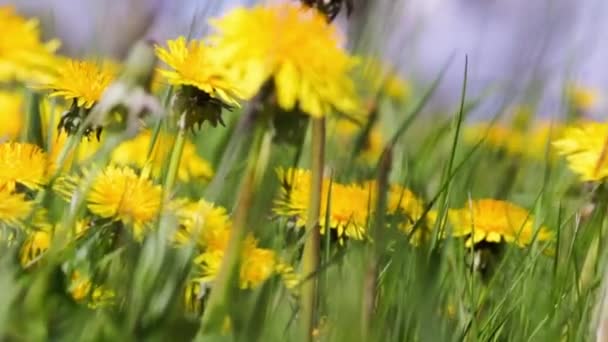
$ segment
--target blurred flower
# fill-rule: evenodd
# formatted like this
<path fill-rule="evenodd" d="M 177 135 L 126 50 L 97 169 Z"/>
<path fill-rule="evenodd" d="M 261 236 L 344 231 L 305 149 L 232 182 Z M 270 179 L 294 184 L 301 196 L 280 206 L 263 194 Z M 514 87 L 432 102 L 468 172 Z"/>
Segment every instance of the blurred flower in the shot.
<path fill-rule="evenodd" d="M 108 64 L 100 66 L 96 63 L 88 61 L 65 59 L 58 68 L 57 73 L 50 81 L 41 85 L 40 88 L 51 90 L 50 97 L 60 97 L 68 101 L 72 101 L 79 107 L 86 109 L 90 109 L 100 99 L 103 92 L 115 77 L 115 68 Z"/>
<path fill-rule="evenodd" d="M 0 186 L 8 188 L 10 190 L 14 190 L 17 183 L 31 189 L 36 189 L 46 183 L 47 179 L 47 174 L 48 158 L 45 152 L 36 145 L 25 143 L 10 142 L 0 143 Z"/>
<path fill-rule="evenodd" d="M 222 207 L 213 204 L 202 199 L 196 202 L 183 199 L 174 200 L 174 210 L 181 226 L 176 235 L 176 241 L 182 244 L 186 244 L 194 240 L 198 243 L 201 248 L 205 248 L 209 250 L 223 250 L 227 247 L 231 222 L 226 210 Z"/>
<path fill-rule="evenodd" d="M 603 181 L 608 175 L 608 123 L 588 122 L 570 126 L 565 129 L 562 137 L 552 143 L 559 154 L 566 157 L 570 169 L 580 176 L 582 181 Z"/>
<path fill-rule="evenodd" d="M 211 20 L 211 24 L 218 32 L 210 38 L 218 58 L 231 68 L 246 97 L 253 97 L 269 80 L 273 80 L 278 104 L 284 110 L 291 111 L 298 105 L 299 109 L 315 118 L 325 116 L 335 109 L 346 114 L 358 114 L 360 111 L 353 81 L 348 74 L 356 63 L 355 59 L 339 46 L 337 32 L 319 12 L 294 4 L 282 4 L 264 7 L 260 5 L 249 9 L 241 8 L 234 9 L 222 18 Z"/>
<path fill-rule="evenodd" d="M 0 35 L 0 82 L 10 82 L 15 80 L 22 81 L 39 81 L 44 80 L 49 68 L 55 63 L 54 52 L 59 46 L 59 41 L 53 40 L 46 43 L 41 41 L 37 19 L 25 19 L 16 14 L 12 7 L 4 6 L 0 6 L 0 25 L 2 28 L 2 35 Z"/>
<path fill-rule="evenodd" d="M 5 186 L 0 186 L 0 223 L 11 226 L 17 226 L 21 224 L 23 220 L 29 216 L 33 208 L 33 203 L 27 200 L 24 194 L 15 193 Z"/>
<path fill-rule="evenodd" d="M 174 144 L 175 136 L 164 133 L 159 134 L 149 159 L 148 156 L 148 151 L 152 142 L 152 133 L 148 130 L 144 130 L 135 138 L 122 143 L 112 152 L 112 161 L 117 164 L 122 165 L 130 165 L 141 169 L 149 165 L 152 167 L 152 172 L 155 177 L 160 177 L 163 169 L 170 156 Z M 210 164 L 206 160 L 199 156 L 196 150 L 196 146 L 190 141 L 186 141 L 184 147 L 181 158 L 177 176 L 179 180 L 184 182 L 195 181 L 209 181 L 213 176 L 213 170 Z"/>
<path fill-rule="evenodd" d="M 409 84 L 397 74 L 396 70 L 391 66 L 375 58 L 366 58 L 359 69 L 361 74 L 362 82 L 365 85 L 366 91 L 370 97 L 375 97 L 379 93 L 385 95 L 392 100 L 398 102 L 404 102 L 411 94 L 411 88 Z"/>
<path fill-rule="evenodd" d="M 411 235 L 411 242 L 415 244 L 419 243 L 427 238 L 430 234 L 434 223 L 434 219 L 432 214 L 427 214 L 425 221 L 420 224 L 417 222 L 422 220 L 425 207 L 423 201 L 416 196 L 412 191 L 399 185 L 391 185 L 387 197 L 387 210 L 390 215 L 396 216 L 399 220 L 399 228 L 406 234 Z M 415 224 L 419 224 L 415 232 L 413 231 Z M 374 195 L 377 193 L 374 185 Z"/>
<path fill-rule="evenodd" d="M 239 285 L 241 289 L 255 288 L 272 276 L 275 272 L 276 260 L 274 251 L 257 247 L 257 241 L 252 236 L 248 236 L 243 244 L 240 268 L 240 280 Z M 219 271 L 225 250 L 217 250 L 209 249 L 195 259 L 195 263 L 201 266 L 202 274 L 202 280 L 208 282 L 213 280 Z"/>
<path fill-rule="evenodd" d="M 94 285 L 88 277 L 84 276 L 79 271 L 74 271 L 70 277 L 69 291 L 73 299 L 78 302 L 86 302 L 90 308 L 96 308 L 103 305 L 110 305 L 115 296 L 114 292 L 102 286 Z"/>
<path fill-rule="evenodd" d="M 25 267 L 31 264 L 40 257 L 43 253 L 47 251 L 50 246 L 51 242 L 51 233 L 46 230 L 36 230 L 31 232 L 23 244 L 21 249 L 20 256 L 20 261 L 22 266 Z"/>
<path fill-rule="evenodd" d="M 365 141 L 359 154 L 359 160 L 371 166 L 376 166 L 383 151 L 385 146 L 385 142 L 380 128 L 378 125 L 374 125 L 371 129 Z M 355 143 L 358 136 L 361 132 L 362 128 L 351 120 L 341 119 L 335 123 L 335 136 L 341 147 L 342 146 L 351 146 Z"/>
<path fill-rule="evenodd" d="M 553 159 L 555 155 L 550 142 L 561 134 L 563 127 L 560 123 L 548 121 L 538 121 L 528 127 L 522 128 L 511 127 L 501 123 L 491 123 L 483 122 L 470 125 L 465 128 L 464 135 L 465 141 L 471 144 L 476 144 L 483 139 L 485 145 L 489 146 L 515 157 L 522 157 L 532 160 L 544 161 Z"/>
<path fill-rule="evenodd" d="M 600 95 L 598 89 L 583 86 L 579 85 L 572 85 L 567 88 L 566 94 L 569 101 L 574 109 L 584 112 L 587 112 L 595 108 L 598 102 Z"/>
<path fill-rule="evenodd" d="M 457 237 L 467 236 L 466 246 L 471 247 L 475 244 L 484 241 L 492 243 L 498 243 L 503 242 L 513 243 L 521 247 L 525 247 L 535 241 L 547 241 L 552 239 L 553 235 L 546 227 L 539 227 L 536 232 L 534 218 L 527 210 L 509 202 L 491 199 L 472 200 L 465 208 L 459 209 L 453 209 L 449 211 L 448 217 L 453 229 L 452 234 Z"/>
<path fill-rule="evenodd" d="M 363 239 L 366 233 L 368 220 L 370 216 L 372 190 L 361 185 L 353 184 L 345 185 L 333 182 L 330 190 L 330 179 L 323 179 L 321 199 L 321 208 L 318 222 L 321 228 L 321 233 L 325 234 L 326 224 L 326 216 L 329 209 L 329 228 L 334 229 L 340 240 L 346 237 L 358 240 Z M 282 185 L 279 199 L 275 203 L 274 212 L 280 215 L 294 218 L 297 227 L 304 227 L 307 219 L 310 191 L 311 174 L 309 170 L 297 169 L 279 169 L 277 172 Z"/>
<path fill-rule="evenodd" d="M 168 50 L 156 45 L 156 53 L 161 60 L 168 64 L 171 70 L 159 70 L 160 74 L 166 78 L 169 84 L 180 86 L 176 95 L 174 103 L 179 114 L 186 113 L 186 127 L 192 127 L 196 124 L 201 124 L 205 121 L 209 121 L 214 127 L 219 123 L 223 124 L 221 116 L 222 108 L 230 108 L 239 106 L 237 99 L 242 97 L 226 68 L 212 55 L 212 48 L 206 45 L 203 41 L 193 40 L 188 43 L 183 36 L 167 42 Z"/>
<path fill-rule="evenodd" d="M 151 181 L 148 176 L 148 172 L 144 169 L 139 175 L 132 169 L 128 167 L 108 166 L 97 175 L 85 170 L 82 177 L 74 176 L 69 176 L 63 179 L 58 186 L 57 191 L 66 197 L 71 198 L 74 192 L 82 186 L 84 181 L 88 180 L 90 176 L 94 177 L 90 190 L 86 197 L 87 207 L 93 214 L 103 218 L 108 218 L 120 221 L 126 225 L 132 225 L 133 235 L 137 240 L 142 238 L 146 227 L 157 218 L 161 206 L 162 188 Z"/>
<path fill-rule="evenodd" d="M 19 135 L 23 126 L 25 112 L 24 107 L 24 97 L 22 92 L 14 91 L 0 91 L 0 141 L 13 140 L 19 137 Z"/>
<path fill-rule="evenodd" d="M 115 77 L 115 66 L 111 63 L 105 63 L 100 66 L 94 62 L 68 59 L 65 59 L 58 67 L 54 76 L 47 82 L 40 84 L 37 88 L 51 90 L 50 97 L 60 97 L 67 101 L 72 101 L 71 107 L 63 114 L 58 125 L 59 129 L 65 130 L 69 134 L 73 134 L 77 132 L 82 124 L 87 120 L 90 109 L 100 100 L 103 93 Z M 98 138 L 102 130 L 98 126 L 89 125 L 85 131 L 85 136 L 95 131 Z"/>

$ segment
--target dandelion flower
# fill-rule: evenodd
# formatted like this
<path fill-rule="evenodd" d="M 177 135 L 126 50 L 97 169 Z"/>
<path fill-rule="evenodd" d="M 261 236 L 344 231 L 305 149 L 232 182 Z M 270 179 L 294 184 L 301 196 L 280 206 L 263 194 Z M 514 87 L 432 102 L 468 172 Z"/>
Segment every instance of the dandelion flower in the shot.
<path fill-rule="evenodd" d="M 175 136 L 163 133 L 159 134 L 149 159 L 147 156 L 152 140 L 152 135 L 149 130 L 145 130 L 133 139 L 124 142 L 115 149 L 112 154 L 112 161 L 117 164 L 122 165 L 130 165 L 141 169 L 151 164 L 153 176 L 160 177 L 167 160 L 172 152 Z M 177 176 L 180 181 L 187 182 L 195 180 L 209 181 L 213 175 L 213 170 L 210 164 L 197 153 L 195 145 L 190 141 L 186 141 L 183 150 Z"/>
<path fill-rule="evenodd" d="M 213 48 L 198 40 L 187 42 L 183 36 L 178 38 L 167 42 L 168 48 L 166 49 L 159 46 L 155 47 L 157 56 L 171 68 L 167 70 L 160 69 L 159 73 L 166 78 L 169 84 L 180 86 L 176 95 L 174 102 L 177 111 L 186 114 L 186 127 L 192 127 L 196 124 L 201 124 L 205 121 L 209 121 L 215 127 L 218 123 L 223 124 L 221 114 L 222 108 L 239 107 L 238 99 L 242 97 L 227 69 L 214 57 Z"/>
<path fill-rule="evenodd" d="M 44 79 L 55 62 L 55 58 L 53 54 L 59 46 L 59 41 L 53 40 L 45 43 L 40 40 L 39 24 L 36 19 L 26 19 L 19 16 L 12 7 L 4 6 L 0 6 L 0 25 L 2 28 L 2 35 L 0 35 L 0 81 L 6 82 L 10 82 L 14 80 L 25 81 L 39 81 Z"/>
<path fill-rule="evenodd" d="M 197 241 L 200 246 L 208 250 L 225 250 L 228 244 L 229 234 L 231 226 L 231 222 L 226 211 L 223 207 L 217 206 L 202 199 L 197 202 L 193 202 L 181 199 L 183 200 L 176 200 L 174 205 L 176 214 L 180 224 L 180 228 L 176 235 L 176 241 L 181 244 L 185 244 L 193 240 Z"/>
<path fill-rule="evenodd" d="M 470 202 L 465 208 L 449 210 L 448 217 L 453 227 L 453 235 L 457 237 L 464 236 L 468 237 L 466 244 L 469 247 L 480 242 L 484 241 L 492 243 L 498 243 L 503 241 L 524 247 L 530 244 L 535 240 L 540 241 L 547 241 L 552 239 L 552 233 L 544 227 L 538 228 L 538 232 L 535 231 L 535 225 L 534 218 L 527 210 L 509 202 L 490 199 L 483 199 Z"/>
<path fill-rule="evenodd" d="M 13 192 L 5 186 L 1 186 L 0 189 L 0 223 L 5 225 L 14 226 L 18 225 L 29 216 L 32 210 L 33 206 L 32 202 L 28 201 L 23 194 Z"/>
<path fill-rule="evenodd" d="M 36 189 L 46 183 L 48 159 L 46 154 L 36 145 L 25 143 L 7 142 L 0 144 L 0 186 L 5 186 L 12 190 L 17 183 L 22 185 L 30 189 Z"/>
<path fill-rule="evenodd" d="M 107 167 L 98 174 L 92 174 L 86 171 L 83 177 L 67 177 L 59 186 L 58 191 L 67 197 L 71 197 L 82 181 L 94 176 L 91 188 L 86 198 L 87 208 L 94 214 L 103 218 L 113 219 L 128 225 L 132 225 L 134 238 L 139 239 L 143 237 L 144 229 L 157 218 L 161 206 L 162 188 L 151 181 L 145 171 L 139 175 L 130 167 L 121 167 L 112 165 Z"/>
<path fill-rule="evenodd" d="M 297 107 L 302 111 L 314 117 L 322 117 L 334 110 L 347 114 L 358 114 L 360 110 L 355 92 L 354 84 L 349 75 L 357 61 L 340 47 L 337 32 L 318 11 L 294 4 L 280 4 L 269 6 L 257 6 L 249 9 L 241 8 L 234 9 L 223 17 L 210 22 L 217 32 L 210 39 L 220 60 L 230 67 L 247 97 L 255 95 L 268 80 L 273 81 L 278 104 L 284 110 L 291 111 Z"/>
<path fill-rule="evenodd" d="M 159 70 L 159 73 L 166 78 L 169 84 L 180 86 L 191 86 L 196 88 L 212 97 L 232 106 L 238 106 L 239 92 L 235 86 L 229 79 L 226 70 L 211 55 L 212 48 L 199 40 L 193 40 L 187 43 L 185 38 L 182 36 L 174 40 L 167 41 L 168 50 L 156 45 L 156 52 L 159 58 L 171 68 L 170 70 Z"/>
<path fill-rule="evenodd" d="M 553 142 L 553 145 L 559 154 L 565 156 L 571 170 L 578 174 L 582 181 L 601 181 L 608 176 L 608 123 L 587 122 L 565 128 L 562 138 Z"/>
<path fill-rule="evenodd" d="M 361 68 L 362 78 L 370 96 L 376 96 L 379 92 L 387 96 L 391 99 L 398 102 L 403 101 L 409 97 L 411 93 L 410 85 L 399 76 L 393 67 L 379 60 L 371 58 L 366 59 Z"/>
<path fill-rule="evenodd" d="M 13 140 L 19 137 L 23 125 L 24 117 L 24 100 L 22 92 L 12 91 L 0 91 L 0 141 Z"/>
<path fill-rule="evenodd" d="M 257 242 L 253 237 L 249 236 L 245 241 L 241 257 L 239 283 L 241 289 L 255 288 L 271 277 L 275 272 L 276 260 L 275 253 L 270 250 L 257 247 Z M 203 253 L 196 258 L 195 263 L 202 267 L 203 281 L 212 281 L 219 271 L 225 250 L 210 250 Z"/>
<path fill-rule="evenodd" d="M 325 178 L 322 185 L 321 209 L 318 223 L 321 227 L 321 233 L 325 232 L 326 215 L 329 209 L 329 227 L 336 230 L 337 235 L 340 239 L 344 236 L 354 239 L 360 240 L 364 238 L 368 220 L 370 216 L 372 189 L 355 184 L 347 185 L 332 183 L 330 192 L 330 180 Z M 282 184 L 280 196 L 276 203 L 274 210 L 279 215 L 295 218 L 296 226 L 301 227 L 306 225 L 310 193 L 311 171 L 299 169 L 279 169 L 278 174 Z M 329 196 L 332 200 L 328 203 Z"/>
<path fill-rule="evenodd" d="M 79 108 L 90 109 L 98 101 L 105 90 L 115 77 L 112 71 L 113 67 L 100 67 L 96 62 L 66 59 L 58 68 L 56 76 L 50 81 L 40 86 L 40 88 L 51 90 L 50 97 L 60 97 L 68 101 L 73 101 Z"/>
<path fill-rule="evenodd" d="M 594 109 L 600 97 L 598 90 L 593 88 L 579 85 L 570 85 L 567 89 L 567 96 L 570 102 L 574 109 L 586 112 Z"/>
<path fill-rule="evenodd" d="M 22 246 L 20 256 L 21 265 L 25 267 L 31 264 L 47 251 L 50 246 L 51 242 L 51 232 L 44 230 L 36 230 L 31 233 Z"/>
<path fill-rule="evenodd" d="M 111 304 L 115 296 L 114 292 L 102 286 L 94 285 L 89 278 L 85 276 L 80 272 L 74 270 L 70 278 L 69 291 L 73 299 L 78 302 L 86 302 L 90 308 L 96 308 L 105 305 Z"/>
<path fill-rule="evenodd" d="M 378 163 L 379 159 L 383 152 L 385 146 L 385 142 L 380 127 L 375 124 L 371 129 L 363 145 L 359 155 L 359 160 L 368 165 L 374 166 Z M 353 145 L 358 135 L 361 131 L 358 125 L 350 120 L 344 119 L 336 121 L 335 128 L 335 135 L 341 146 Z"/>

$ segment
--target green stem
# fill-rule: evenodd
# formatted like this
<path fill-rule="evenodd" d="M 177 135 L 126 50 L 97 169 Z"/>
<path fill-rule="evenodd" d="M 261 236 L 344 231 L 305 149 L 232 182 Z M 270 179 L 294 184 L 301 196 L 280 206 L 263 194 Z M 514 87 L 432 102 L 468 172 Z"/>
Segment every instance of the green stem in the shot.
<path fill-rule="evenodd" d="M 361 324 L 363 341 L 372 340 L 370 333 L 372 326 L 372 319 L 375 308 L 378 261 L 380 254 L 384 247 L 385 241 L 385 236 L 384 232 L 385 226 L 385 220 L 387 205 L 387 195 L 389 187 L 389 176 L 392 165 L 392 155 L 393 147 L 391 143 L 385 147 L 378 168 L 377 181 L 375 211 L 374 222 L 372 228 L 371 235 L 373 239 L 373 246 L 368 246 L 367 257 L 367 268 L 364 281 Z"/>
<path fill-rule="evenodd" d="M 42 147 L 44 146 L 44 141 L 42 131 L 42 127 L 40 111 L 40 95 L 33 92 L 27 91 L 27 110 L 26 117 L 25 128 L 22 132 L 21 140 L 23 141 L 32 143 Z"/>
<path fill-rule="evenodd" d="M 170 193 L 175 184 L 180 164 L 182 157 L 186 139 L 186 127 L 185 123 L 186 119 L 186 114 L 182 113 L 178 125 L 179 128 L 170 158 L 170 160 L 165 180 L 165 192 Z"/>
<path fill-rule="evenodd" d="M 220 269 L 215 279 L 207 307 L 202 318 L 202 325 L 199 331 L 198 340 L 204 340 L 205 333 L 220 331 L 225 317 L 228 312 L 227 307 L 231 291 L 237 283 L 240 253 L 247 231 L 247 225 L 248 215 L 252 205 L 252 200 L 261 176 L 265 173 L 265 166 L 259 163 L 265 164 L 264 159 L 259 157 L 264 155 L 263 148 L 269 148 L 270 144 L 263 144 L 265 129 L 258 126 L 254 133 L 253 152 L 249 160 L 245 176 L 238 195 L 233 224 L 227 249 L 223 257 Z"/>
<path fill-rule="evenodd" d="M 303 271 L 304 279 L 309 279 L 302 284 L 300 329 L 301 329 L 301 341 L 312 341 L 312 332 L 314 328 L 315 308 L 317 296 L 317 281 L 316 277 L 309 277 L 316 273 L 319 268 L 320 240 L 319 222 L 320 210 L 322 195 L 322 187 L 325 151 L 325 118 L 314 118 L 312 121 L 312 163 L 311 167 L 312 175 L 312 179 L 310 191 L 310 199 L 307 216 L 307 239 L 304 247 L 303 262 Z"/>

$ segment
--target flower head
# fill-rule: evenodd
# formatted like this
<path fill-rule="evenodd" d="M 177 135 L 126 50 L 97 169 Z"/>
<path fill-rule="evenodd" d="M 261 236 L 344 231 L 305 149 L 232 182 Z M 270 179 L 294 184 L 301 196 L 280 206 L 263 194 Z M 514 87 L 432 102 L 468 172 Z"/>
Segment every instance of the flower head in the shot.
<path fill-rule="evenodd" d="M 193 202 L 186 200 L 176 200 L 174 205 L 176 214 L 180 224 L 180 228 L 175 236 L 178 243 L 184 244 L 194 240 L 203 248 L 216 251 L 227 249 L 231 222 L 225 209 L 221 207 L 201 199 L 197 202 Z"/>
<path fill-rule="evenodd" d="M 160 177 L 163 168 L 170 155 L 175 137 L 172 135 L 160 133 L 151 154 L 150 158 L 147 157 L 149 148 L 152 141 L 152 135 L 149 130 L 145 130 L 133 139 L 124 142 L 115 149 L 112 154 L 112 161 L 117 164 L 124 165 L 130 165 L 142 169 L 151 164 L 153 176 Z M 210 180 L 213 175 L 213 170 L 210 164 L 197 153 L 195 145 L 190 141 L 186 141 L 183 149 L 182 156 L 178 170 L 178 179 L 185 182 L 196 180 Z"/>
<path fill-rule="evenodd" d="M 15 226 L 21 224 L 23 220 L 29 216 L 33 208 L 33 203 L 27 200 L 23 194 L 13 192 L 5 186 L 0 186 L 0 223 L 11 226 Z"/>
<path fill-rule="evenodd" d="M 58 68 L 55 76 L 48 82 L 41 85 L 40 88 L 51 90 L 51 97 L 61 97 L 68 101 L 74 101 L 78 107 L 89 109 L 100 99 L 104 91 L 114 78 L 113 68 L 108 64 L 101 66 L 93 62 L 69 59 L 65 59 Z"/>
<path fill-rule="evenodd" d="M 329 228 L 334 229 L 339 238 L 347 237 L 359 240 L 363 239 L 365 235 L 372 205 L 372 188 L 356 184 L 345 185 L 333 182 L 325 178 L 322 185 L 321 206 L 319 222 L 323 234 L 326 228 L 326 216 L 329 212 Z M 311 173 L 307 170 L 297 169 L 279 170 L 278 174 L 282 184 L 281 193 L 274 210 L 277 214 L 295 218 L 297 227 L 303 227 L 307 220 L 310 191 Z"/>
<path fill-rule="evenodd" d="M 67 197 L 71 197 L 75 190 L 79 188 L 81 181 L 93 176 L 91 188 L 86 198 L 87 207 L 91 212 L 99 217 L 113 219 L 128 225 L 132 225 L 134 238 L 142 238 L 145 227 L 155 220 L 160 210 L 162 191 L 161 187 L 153 183 L 144 171 L 138 175 L 134 170 L 128 167 L 109 166 L 97 174 L 85 171 L 83 177 L 69 177 L 65 179 L 58 190 Z"/>
<path fill-rule="evenodd" d="M 0 144 L 0 186 L 13 190 L 17 183 L 31 189 L 37 189 L 46 182 L 48 161 L 47 156 L 38 146 L 26 143 L 7 142 Z"/>
<path fill-rule="evenodd" d="M 37 230 L 30 233 L 28 237 L 23 244 L 21 249 L 20 258 L 21 265 L 25 267 L 31 264 L 39 258 L 43 253 L 47 251 L 50 246 L 51 242 L 51 233 L 46 230 Z"/>
<path fill-rule="evenodd" d="M 46 43 L 41 42 L 38 21 L 34 19 L 26 19 L 16 14 L 12 7 L 4 6 L 0 6 L 0 26 L 2 26 L 2 35 L 0 35 L 0 81 L 5 81 L 19 80 L 21 81 L 42 80 L 46 77 L 48 70 L 55 62 L 54 52 L 59 46 L 59 41 L 53 40 Z"/>
<path fill-rule="evenodd" d="M 593 88 L 579 85 L 570 85 L 567 89 L 567 95 L 570 102 L 574 109 L 586 112 L 594 109 L 597 104 L 600 97 L 599 91 Z"/>
<path fill-rule="evenodd" d="M 467 206 L 461 209 L 450 210 L 448 217 L 453 227 L 453 235 L 457 237 L 464 236 L 468 237 L 466 244 L 469 247 L 482 241 L 494 243 L 498 243 L 502 241 L 513 243 L 521 247 L 525 247 L 535 241 L 547 241 L 552 239 L 552 233 L 544 227 L 538 228 L 538 232 L 534 230 L 535 226 L 534 218 L 527 210 L 509 202 L 490 199 L 483 199 L 470 202 Z"/>
<path fill-rule="evenodd" d="M 297 108 L 314 117 L 325 116 L 335 109 L 346 114 L 358 114 L 359 110 L 353 82 L 349 73 L 357 61 L 340 47 L 337 32 L 318 11 L 294 4 L 282 4 L 271 6 L 257 6 L 249 9 L 239 8 L 233 10 L 221 18 L 210 21 L 218 32 L 210 38 L 219 59 L 229 66 L 243 88 L 245 96 L 250 97 L 256 94 L 268 80 L 273 80 L 278 104 L 283 109 L 289 111 Z"/>
<path fill-rule="evenodd" d="M 12 91 L 0 91 L 0 141 L 12 140 L 18 138 L 23 125 L 25 110 L 24 112 L 24 98 L 22 92 Z"/>
<path fill-rule="evenodd" d="M 562 138 L 553 142 L 553 145 L 559 154 L 566 156 L 569 168 L 581 177 L 581 181 L 600 181 L 604 179 L 608 176 L 608 123 L 587 122 L 565 128 Z"/>
<path fill-rule="evenodd" d="M 180 86 L 191 86 L 196 88 L 214 98 L 232 106 L 238 106 L 237 100 L 240 96 L 239 92 L 235 85 L 230 79 L 226 69 L 212 55 L 212 48 L 199 40 L 193 40 L 187 43 L 185 38 L 182 36 L 174 40 L 167 41 L 168 49 L 156 46 L 156 52 L 159 58 L 171 68 L 170 70 L 160 69 L 159 73 L 166 78 L 169 84 Z"/>

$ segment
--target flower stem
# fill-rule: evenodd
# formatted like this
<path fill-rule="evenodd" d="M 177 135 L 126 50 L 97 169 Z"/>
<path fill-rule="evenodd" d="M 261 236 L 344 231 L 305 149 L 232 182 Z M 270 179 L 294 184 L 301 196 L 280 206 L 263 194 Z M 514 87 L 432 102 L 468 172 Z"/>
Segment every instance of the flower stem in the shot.
<path fill-rule="evenodd" d="M 223 256 L 219 272 L 215 279 L 207 307 L 202 318 L 202 325 L 198 335 L 198 340 L 204 340 L 203 335 L 207 333 L 220 331 L 225 317 L 228 312 L 227 307 L 230 293 L 237 281 L 239 260 L 243 242 L 246 236 L 248 215 L 251 208 L 254 194 L 261 178 L 265 172 L 267 159 L 263 157 L 265 153 L 264 149 L 270 148 L 270 144 L 264 144 L 266 129 L 256 124 L 253 145 L 253 152 L 248 162 L 246 173 L 238 195 L 233 224 L 227 249 Z"/>
<path fill-rule="evenodd" d="M 312 178 L 310 193 L 310 199 L 307 216 L 307 239 L 304 247 L 303 262 L 303 271 L 304 279 L 308 279 L 302 285 L 300 329 L 301 329 L 301 341 L 312 341 L 312 332 L 314 327 L 315 307 L 317 296 L 317 284 L 316 277 L 309 277 L 319 269 L 320 243 L 319 219 L 322 196 L 321 197 L 325 152 L 325 118 L 314 118 L 312 121 L 312 162 L 311 166 Z"/>
<path fill-rule="evenodd" d="M 381 251 L 384 247 L 385 234 L 384 234 L 387 203 L 387 194 L 389 190 L 389 176 L 392 165 L 392 153 L 393 147 L 391 143 L 385 147 L 378 166 L 377 178 L 376 197 L 374 221 L 371 234 L 374 242 L 373 246 L 368 246 L 367 261 L 367 268 L 364 281 L 361 324 L 363 341 L 372 340 L 370 333 L 372 326 L 372 319 L 375 308 L 377 280 L 378 261 Z"/>
<path fill-rule="evenodd" d="M 170 192 L 175 184 L 185 144 L 186 132 L 186 124 L 185 126 L 186 115 L 187 114 L 183 113 L 180 118 L 178 125 L 178 129 L 179 128 L 170 158 L 168 169 L 165 180 L 165 187 L 166 191 Z"/>
<path fill-rule="evenodd" d="M 22 139 L 23 141 L 32 143 L 42 147 L 44 147 L 44 141 L 43 137 L 41 120 L 40 109 L 40 95 L 34 92 L 26 91 L 27 105 L 27 110 L 25 128 L 22 133 Z"/>

